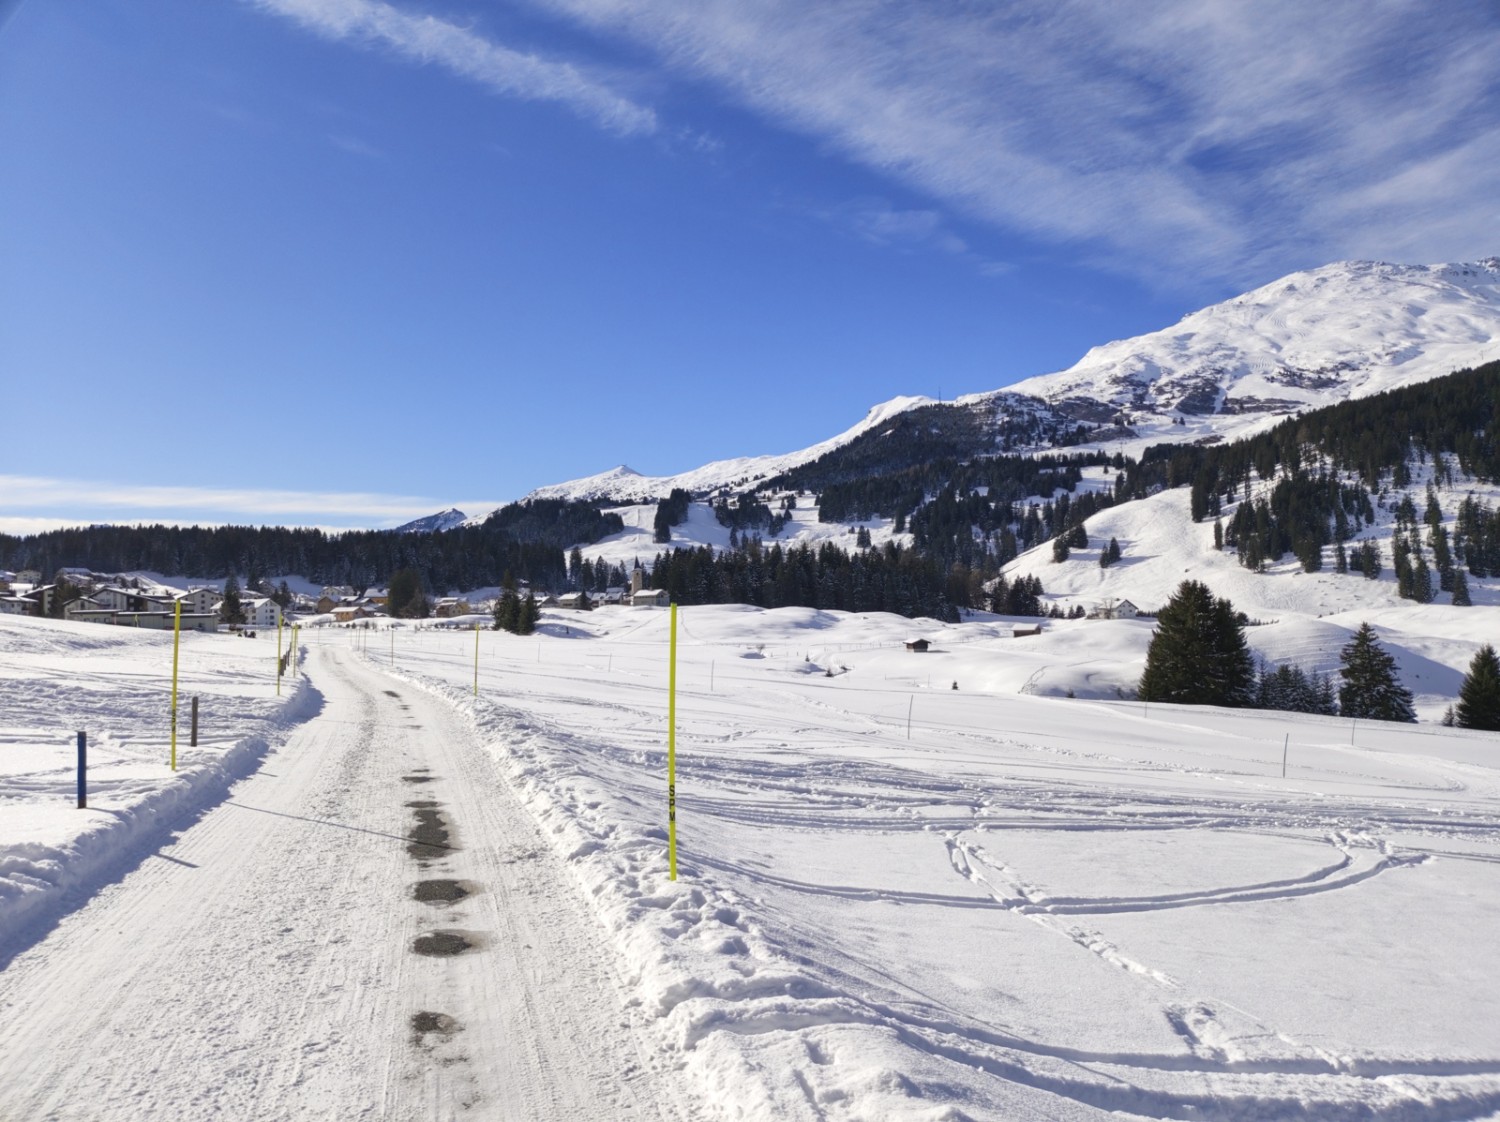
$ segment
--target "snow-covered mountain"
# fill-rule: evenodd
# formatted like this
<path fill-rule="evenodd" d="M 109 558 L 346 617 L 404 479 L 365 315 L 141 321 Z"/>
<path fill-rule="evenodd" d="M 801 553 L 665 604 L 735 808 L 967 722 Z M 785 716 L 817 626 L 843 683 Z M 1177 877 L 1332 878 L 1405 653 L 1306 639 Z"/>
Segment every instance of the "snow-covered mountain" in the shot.
<path fill-rule="evenodd" d="M 1094 348 L 1069 370 L 1027 379 L 995 393 L 971 396 L 960 403 L 1030 398 L 1075 419 L 1097 423 L 1112 415 L 1136 432 L 1140 444 L 1215 436 L 1230 438 L 1263 428 L 1286 415 L 1435 378 L 1500 356 L 1500 257 L 1473 263 L 1425 266 L 1345 261 L 1288 276 L 1243 295 L 1190 314 L 1170 328 Z"/>
<path fill-rule="evenodd" d="M 861 422 L 832 439 L 786 455 L 730 458 L 673 476 L 645 476 L 623 466 L 588 477 L 535 490 L 527 498 L 611 499 L 622 502 L 649 501 L 679 486 L 700 495 L 722 488 L 743 489 L 842 447 L 904 412 L 921 407 L 973 412 L 999 432 L 1016 415 L 1041 420 L 1049 430 L 1084 425 L 1096 434 L 1090 444 L 1116 446 L 1133 453 L 1154 442 L 1229 440 L 1270 426 L 1286 415 L 1422 381 L 1500 357 L 1500 257 L 1469 263 L 1417 266 L 1372 262 L 1341 262 L 1293 274 L 1232 299 L 1196 311 L 1169 328 L 1093 348 L 1073 367 L 943 405 L 923 397 L 900 397 L 874 407 Z"/>
<path fill-rule="evenodd" d="M 667 496 L 673 488 L 681 488 L 698 495 L 725 487 L 741 489 L 811 461 L 846 444 L 895 415 L 915 407 L 932 404 L 934 399 L 918 396 L 897 397 L 871 408 L 862 420 L 839 435 L 799 451 L 778 455 L 739 457 L 712 462 L 697 469 L 669 476 L 645 476 L 624 465 L 588 477 L 535 489 L 525 499 L 555 499 L 588 500 L 606 498 L 624 502 L 636 502 Z"/>
<path fill-rule="evenodd" d="M 405 523 L 395 528 L 396 532 L 434 532 L 446 530 L 462 524 L 468 520 L 468 515 L 454 507 L 446 510 Z"/>

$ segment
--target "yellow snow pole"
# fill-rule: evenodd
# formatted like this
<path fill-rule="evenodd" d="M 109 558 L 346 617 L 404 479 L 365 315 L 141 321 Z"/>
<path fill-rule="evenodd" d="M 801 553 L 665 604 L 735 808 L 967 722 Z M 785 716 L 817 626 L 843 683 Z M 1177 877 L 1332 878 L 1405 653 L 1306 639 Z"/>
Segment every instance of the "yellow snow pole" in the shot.
<path fill-rule="evenodd" d="M 176 771 L 177 725 L 177 707 L 180 637 L 181 602 L 179 598 L 175 603 L 174 614 L 174 644 L 171 701 L 171 751 L 170 762 L 171 770 Z"/>
<path fill-rule="evenodd" d="M 668 774 L 669 848 L 669 879 L 675 881 L 677 876 L 676 815 L 675 784 L 675 710 L 677 631 L 677 605 L 673 602 L 670 607 L 669 676 Z"/>

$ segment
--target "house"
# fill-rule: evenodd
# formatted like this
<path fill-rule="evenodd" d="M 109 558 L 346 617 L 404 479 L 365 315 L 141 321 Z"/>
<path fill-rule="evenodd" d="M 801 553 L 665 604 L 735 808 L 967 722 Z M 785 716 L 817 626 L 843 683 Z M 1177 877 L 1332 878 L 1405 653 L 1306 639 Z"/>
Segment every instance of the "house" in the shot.
<path fill-rule="evenodd" d="M 1017 627 L 1013 628 L 1013 638 L 1028 637 L 1042 634 L 1043 626 L 1039 623 L 1032 627 L 1028 628 L 1024 627 Z"/>
<path fill-rule="evenodd" d="M 906 641 L 905 645 L 905 649 L 910 652 L 921 653 L 927 653 L 930 647 L 930 642 L 922 638 L 918 638 Z"/>
<path fill-rule="evenodd" d="M 32 609 L 29 614 L 37 616 L 49 616 L 52 610 L 54 594 L 57 586 L 50 584 L 45 585 L 36 585 L 23 594 L 26 599 L 32 602 Z"/>
<path fill-rule="evenodd" d="M 1108 599 L 1093 609 L 1088 615 L 1088 619 L 1134 619 L 1140 614 L 1140 609 L 1127 599 L 1116 600 Z"/>
<path fill-rule="evenodd" d="M 8 592 L 13 581 L 17 579 L 17 573 L 7 570 L 0 570 L 0 593 Z"/>
<path fill-rule="evenodd" d="M 351 622 L 367 618 L 371 615 L 370 611 L 362 605 L 355 603 L 342 603 L 332 607 L 332 614 L 336 622 Z"/>
<path fill-rule="evenodd" d="M 282 616 L 280 606 L 274 601 L 266 597 L 241 599 L 241 609 L 245 618 L 244 626 L 255 629 L 274 628 L 281 624 Z"/>
<path fill-rule="evenodd" d="M 321 589 L 321 596 L 329 598 L 336 603 L 345 599 L 351 599 L 355 596 L 354 589 L 349 586 L 326 586 Z"/>
<path fill-rule="evenodd" d="M 206 587 L 198 587 L 178 594 L 174 597 L 182 606 L 183 615 L 191 614 L 196 615 L 216 614 L 222 595 L 218 590 Z"/>
<path fill-rule="evenodd" d="M 606 588 L 600 596 L 596 597 L 596 601 L 608 606 L 620 606 L 629 602 L 626 589 L 621 586 L 611 586 Z"/>
<path fill-rule="evenodd" d="M 28 599 L 20 596 L 0 595 L 0 614 L 9 615 L 31 615 L 34 603 Z"/>
<path fill-rule="evenodd" d="M 374 588 L 367 590 L 363 598 L 368 604 L 384 607 L 388 604 L 389 598 L 389 593 L 388 589 L 382 588 Z"/>
<path fill-rule="evenodd" d="M 317 613 L 322 614 L 327 614 L 331 613 L 343 602 L 342 598 L 331 596 L 326 592 L 319 597 L 314 606 Z"/>
<path fill-rule="evenodd" d="M 643 589 L 631 594 L 631 606 L 670 607 L 670 593 L 664 589 Z"/>
<path fill-rule="evenodd" d="M 563 609 L 588 610 L 593 606 L 586 592 L 569 592 L 557 597 L 557 606 Z"/>
<path fill-rule="evenodd" d="M 466 599 L 459 597 L 442 597 L 437 600 L 433 609 L 433 615 L 440 618 L 450 618 L 472 614 L 473 608 Z"/>

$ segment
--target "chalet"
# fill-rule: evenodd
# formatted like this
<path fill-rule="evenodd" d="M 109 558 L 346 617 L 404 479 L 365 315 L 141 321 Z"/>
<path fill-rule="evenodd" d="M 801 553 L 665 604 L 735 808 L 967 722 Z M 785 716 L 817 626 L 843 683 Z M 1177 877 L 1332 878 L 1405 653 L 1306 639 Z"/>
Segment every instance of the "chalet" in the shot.
<path fill-rule="evenodd" d="M 332 614 L 336 622 L 351 622 L 368 618 L 372 613 L 363 605 L 356 603 L 340 603 L 332 608 Z"/>
<path fill-rule="evenodd" d="M 31 615 L 35 603 L 23 596 L 0 595 L 0 615 Z"/>
<path fill-rule="evenodd" d="M 909 640 L 905 642 L 905 649 L 910 652 L 919 653 L 925 653 L 929 651 L 930 646 L 930 642 L 923 638 L 919 638 Z"/>
<path fill-rule="evenodd" d="M 1013 638 L 1028 637 L 1042 634 L 1043 626 L 1039 623 L 1034 626 L 1029 628 L 1023 627 L 1017 627 L 1013 628 Z"/>
<path fill-rule="evenodd" d="M 326 592 L 319 597 L 314 606 L 317 613 L 322 614 L 328 614 L 333 612 L 344 600 L 340 597 L 335 597 L 330 595 Z"/>
<path fill-rule="evenodd" d="M 602 594 L 595 598 L 597 602 L 607 606 L 621 606 L 630 602 L 627 590 L 621 586 L 611 586 L 606 588 Z"/>
<path fill-rule="evenodd" d="M 557 606 L 562 609 L 583 610 L 589 610 L 593 605 L 585 592 L 569 592 L 557 597 Z"/>
<path fill-rule="evenodd" d="M 670 607 L 670 593 L 664 589 L 642 589 L 633 593 L 631 597 L 631 606 Z"/>
<path fill-rule="evenodd" d="M 0 593 L 5 593 L 9 591 L 11 583 L 18 578 L 15 572 L 7 570 L 0 570 Z"/>
<path fill-rule="evenodd" d="M 1115 600 L 1110 599 L 1095 607 L 1088 615 L 1088 619 L 1134 619 L 1140 614 L 1140 609 L 1127 599 Z"/>
<path fill-rule="evenodd" d="M 434 616 L 441 618 L 450 618 L 472 614 L 473 608 L 466 599 L 459 597 L 444 597 L 437 600 L 433 609 Z"/>
<path fill-rule="evenodd" d="M 381 607 L 385 607 L 388 603 L 389 599 L 389 589 L 379 588 L 367 590 L 363 598 L 368 604 Z"/>

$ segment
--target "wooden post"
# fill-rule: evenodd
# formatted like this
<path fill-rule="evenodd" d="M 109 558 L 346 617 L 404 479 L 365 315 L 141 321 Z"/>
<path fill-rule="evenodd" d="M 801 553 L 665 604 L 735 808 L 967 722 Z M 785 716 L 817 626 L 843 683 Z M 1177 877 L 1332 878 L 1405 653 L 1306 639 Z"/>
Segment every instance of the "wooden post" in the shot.
<path fill-rule="evenodd" d="M 909 699 L 908 721 L 907 730 L 907 739 L 911 739 L 911 731 L 912 711 L 914 704 L 914 694 Z"/>
<path fill-rule="evenodd" d="M 1287 773 L 1287 757 L 1289 749 L 1289 732 L 1284 743 L 1284 750 L 1283 763 L 1282 778 L 1285 778 Z"/>
<path fill-rule="evenodd" d="M 85 731 L 79 730 L 76 735 L 77 751 L 77 807 L 82 809 L 87 807 L 86 775 L 87 736 Z"/>
<path fill-rule="evenodd" d="M 174 612 L 174 640 L 171 697 L 171 770 L 177 771 L 177 710 L 180 631 L 181 599 L 176 601 Z"/>
<path fill-rule="evenodd" d="M 196 695 L 191 698 L 191 733 L 190 746 L 195 747 L 198 745 L 198 735 L 199 699 Z"/>

